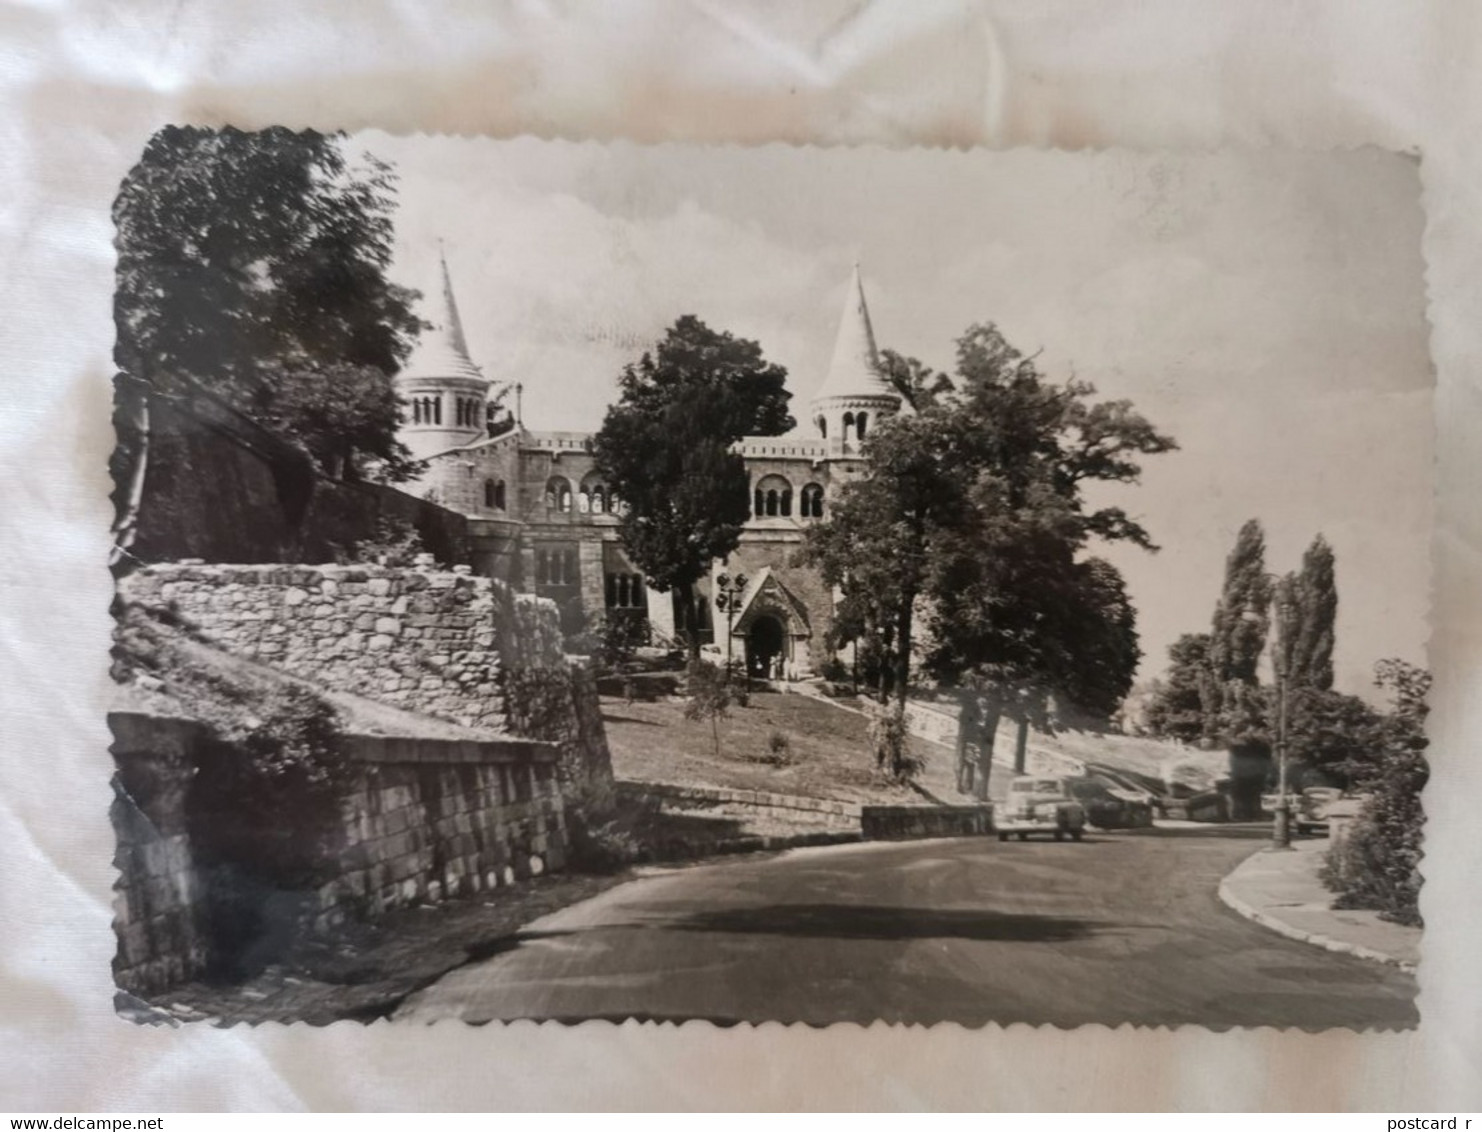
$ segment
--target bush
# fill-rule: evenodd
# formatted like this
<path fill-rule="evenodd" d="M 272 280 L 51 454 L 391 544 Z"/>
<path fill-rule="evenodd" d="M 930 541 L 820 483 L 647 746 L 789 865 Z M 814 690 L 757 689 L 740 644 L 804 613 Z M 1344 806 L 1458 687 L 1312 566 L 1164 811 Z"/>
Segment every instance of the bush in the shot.
<path fill-rule="evenodd" d="M 613 874 L 646 859 L 649 853 L 636 832 L 619 820 L 614 819 L 591 825 L 581 822 L 573 823 L 570 832 L 569 863 L 573 871 L 600 874 Z"/>
<path fill-rule="evenodd" d="M 426 551 L 419 533 L 411 523 L 401 518 L 381 516 L 377 518 L 373 535 L 354 544 L 350 557 L 354 563 L 375 564 L 396 567 L 410 567 L 416 564 L 417 556 Z"/>
<path fill-rule="evenodd" d="M 1422 879 L 1419 869 L 1424 818 L 1420 797 L 1428 777 L 1423 726 L 1431 675 L 1421 669 L 1392 659 L 1376 665 L 1376 684 L 1392 692 L 1393 707 L 1374 730 L 1372 761 L 1359 773 L 1358 787 L 1371 795 L 1346 833 L 1334 841 L 1324 865 L 1323 880 L 1337 895 L 1334 907 L 1376 910 L 1386 920 L 1421 926 L 1418 900 Z"/>
<path fill-rule="evenodd" d="M 789 736 L 780 730 L 773 730 L 768 738 L 766 754 L 763 761 L 775 766 L 784 766 L 793 761 Z"/>

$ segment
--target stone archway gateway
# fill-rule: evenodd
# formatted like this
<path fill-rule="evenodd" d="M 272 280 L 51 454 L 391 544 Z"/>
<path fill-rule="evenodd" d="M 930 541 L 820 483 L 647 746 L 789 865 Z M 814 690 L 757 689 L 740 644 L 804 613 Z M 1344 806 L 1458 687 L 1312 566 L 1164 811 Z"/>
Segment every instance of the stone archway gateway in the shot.
<path fill-rule="evenodd" d="M 779 673 L 779 658 L 786 660 L 786 637 L 782 623 L 777 617 L 770 614 L 758 615 L 752 622 L 746 635 L 746 659 L 748 675 L 759 678 L 771 678 Z"/>

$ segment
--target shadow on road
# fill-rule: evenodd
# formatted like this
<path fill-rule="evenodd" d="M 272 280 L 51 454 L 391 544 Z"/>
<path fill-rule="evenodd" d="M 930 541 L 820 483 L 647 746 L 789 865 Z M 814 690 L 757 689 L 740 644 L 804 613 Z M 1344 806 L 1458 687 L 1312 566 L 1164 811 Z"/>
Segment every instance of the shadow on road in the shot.
<path fill-rule="evenodd" d="M 654 925 L 669 930 L 772 935 L 818 938 L 892 940 L 947 938 L 988 941 L 1043 942 L 1077 939 L 1089 935 L 1094 926 L 1091 922 L 1063 917 L 981 911 L 962 911 L 890 906 L 830 904 L 783 904 L 700 912 Z"/>
<path fill-rule="evenodd" d="M 1155 826 L 1137 830 L 1123 831 L 1128 835 L 1143 837 L 1166 838 L 1216 838 L 1240 840 L 1270 840 L 1272 836 L 1270 823 L 1208 823 L 1198 825 L 1167 827 Z"/>

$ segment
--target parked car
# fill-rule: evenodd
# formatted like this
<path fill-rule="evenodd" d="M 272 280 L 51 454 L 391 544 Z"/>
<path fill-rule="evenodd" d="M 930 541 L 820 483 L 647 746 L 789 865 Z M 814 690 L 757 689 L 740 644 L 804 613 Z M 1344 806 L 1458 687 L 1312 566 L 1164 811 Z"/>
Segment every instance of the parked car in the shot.
<path fill-rule="evenodd" d="M 1152 825 L 1154 814 L 1153 806 L 1141 793 L 1119 788 L 1114 781 L 1102 774 L 1091 774 L 1081 778 L 1065 780 L 1070 793 L 1084 807 L 1089 825 L 1104 829 L 1124 829 L 1145 828 Z"/>
<path fill-rule="evenodd" d="M 1307 787 L 1299 792 L 1288 792 L 1289 813 L 1293 831 L 1299 834 L 1328 833 L 1332 819 L 1356 816 L 1364 801 L 1364 796 L 1348 794 L 1337 787 Z M 1261 801 L 1264 814 L 1274 816 L 1280 796 L 1277 792 L 1263 794 Z"/>
<path fill-rule="evenodd" d="M 1128 800 L 1145 802 L 1152 810 L 1155 816 L 1164 816 L 1168 800 L 1158 780 L 1145 776 L 1100 764 L 1087 764 L 1087 773 L 1105 779 L 1114 795 Z M 1154 788 L 1150 783 L 1158 783 L 1158 788 Z"/>
<path fill-rule="evenodd" d="M 1369 795 L 1353 794 L 1331 788 L 1309 788 L 1303 792 L 1295 823 L 1298 833 L 1330 833 L 1332 821 L 1357 817 Z"/>
<path fill-rule="evenodd" d="M 1068 779 L 1034 776 L 1024 776 L 1011 782 L 1006 800 L 995 805 L 993 811 L 994 825 L 1000 841 L 1007 841 L 1011 833 L 1023 841 L 1032 833 L 1050 833 L 1058 841 L 1068 836 L 1077 841 L 1081 840 L 1087 820 L 1086 810 L 1071 792 Z"/>

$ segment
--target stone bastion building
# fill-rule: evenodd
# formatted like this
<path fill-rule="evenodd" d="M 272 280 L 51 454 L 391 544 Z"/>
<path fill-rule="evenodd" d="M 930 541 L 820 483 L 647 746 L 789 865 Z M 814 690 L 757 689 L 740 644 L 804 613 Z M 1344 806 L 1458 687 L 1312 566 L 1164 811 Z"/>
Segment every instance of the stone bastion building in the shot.
<path fill-rule="evenodd" d="M 674 595 L 654 590 L 622 550 L 618 530 L 622 505 L 597 473 L 589 433 L 530 430 L 520 420 L 495 422 L 489 381 L 469 355 L 445 260 L 440 291 L 423 315 L 431 324 L 396 380 L 407 409 L 401 439 L 428 470 L 410 490 L 469 518 L 476 573 L 503 580 L 517 590 L 555 600 L 569 632 L 616 615 L 644 618 L 658 640 L 693 630 L 726 651 L 727 619 L 714 610 L 715 577 L 722 572 L 745 575 L 747 583 L 730 621 L 730 652 L 757 675 L 806 676 L 826 664 L 835 597 L 816 571 L 792 563 L 807 527 L 823 518 L 844 484 L 861 472 L 860 443 L 875 422 L 900 410 L 901 398 L 878 373 L 876 344 L 857 266 L 852 277 L 826 378 L 809 406 L 810 435 L 744 438 L 737 446 L 747 465 L 751 514 L 736 550 L 697 585 L 696 609 L 686 610 Z"/>

